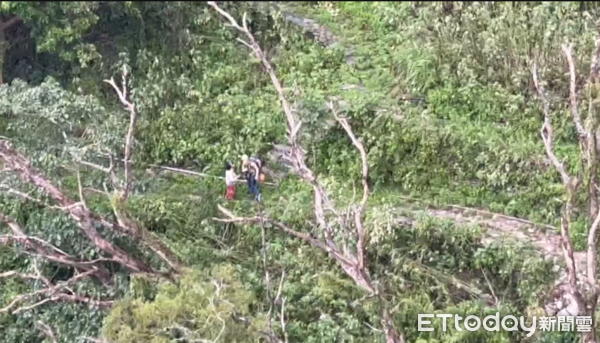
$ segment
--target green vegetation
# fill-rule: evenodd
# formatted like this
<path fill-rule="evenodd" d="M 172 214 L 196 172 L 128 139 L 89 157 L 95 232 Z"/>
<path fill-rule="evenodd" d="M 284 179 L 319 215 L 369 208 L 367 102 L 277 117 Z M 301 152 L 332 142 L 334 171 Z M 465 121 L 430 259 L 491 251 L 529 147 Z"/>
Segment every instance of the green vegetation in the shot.
<path fill-rule="evenodd" d="M 427 209 L 454 205 L 479 209 L 558 227 L 567 193 L 559 175 L 549 160 L 540 133 L 544 116 L 531 73 L 535 63 L 552 104 L 555 152 L 571 173 L 590 173 L 580 162 L 580 147 L 570 114 L 568 65 L 560 45 L 571 41 L 580 84 L 588 76 L 600 19 L 600 8 L 593 2 L 230 2 L 217 4 L 241 24 L 245 16 L 250 30 L 273 69 L 301 127 L 296 140 L 290 138 L 289 120 L 265 63 L 237 38 L 250 40 L 209 4 L 198 2 L 38 2 L 0 1 L 0 329 L 5 343 L 80 342 L 88 338 L 117 342 L 386 342 L 385 319 L 408 342 L 521 342 L 526 332 L 445 331 L 417 332 L 418 313 L 446 313 L 483 316 L 497 312 L 519 316 L 542 315 L 555 283 L 554 262 L 541 256 L 531 245 L 498 238 L 491 244 L 483 243 L 487 227 L 427 214 Z M 225 160 L 238 164 L 243 154 L 264 156 L 269 170 L 261 204 L 251 201 L 244 184 L 238 184 L 236 202 L 225 202 L 223 177 Z M 589 212 L 590 192 L 575 193 L 570 235 L 575 251 L 585 251 L 593 215 Z M 303 161 L 319 183 L 291 168 L 276 152 L 292 141 L 303 148 Z M 344 122 L 367 152 L 369 197 L 362 217 L 356 207 L 363 194 L 361 155 Z M 343 260 L 360 260 L 362 239 L 352 211 L 358 212 L 365 232 L 363 274 L 344 267 Z M 532 342 L 576 342 L 575 334 L 535 333 Z M 592 101 L 596 91 L 592 87 L 581 99 L 580 111 L 596 117 Z M 315 240 L 345 248 L 341 259 L 319 247 Z M 168 172 L 162 166 L 194 171 L 205 176 Z M 340 215 L 327 208 L 329 198 Z M 128 144 L 129 127 L 136 128 Z M 315 196 L 319 188 L 329 196 Z"/>

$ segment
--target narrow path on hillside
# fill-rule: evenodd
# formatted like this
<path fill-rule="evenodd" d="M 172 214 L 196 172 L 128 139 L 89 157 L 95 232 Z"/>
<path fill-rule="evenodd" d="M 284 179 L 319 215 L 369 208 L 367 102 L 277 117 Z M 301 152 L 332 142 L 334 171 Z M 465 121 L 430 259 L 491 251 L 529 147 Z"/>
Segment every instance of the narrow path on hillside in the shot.
<path fill-rule="evenodd" d="M 406 197 L 400 197 L 409 205 L 405 208 L 398 208 L 399 213 L 412 213 L 411 217 L 417 214 L 423 214 L 440 219 L 449 220 L 459 225 L 476 225 L 486 229 L 483 241 L 485 245 L 501 240 L 506 243 L 512 241 L 531 244 L 545 259 L 552 259 L 554 265 L 559 266 L 563 264 L 563 255 L 560 235 L 557 228 L 550 225 L 535 223 L 531 221 L 477 209 L 454 205 L 450 205 L 443 208 L 433 208 L 421 205 L 417 205 L 420 201 Z M 587 262 L 585 250 L 580 252 L 573 252 L 579 274 L 585 274 Z M 403 220 L 412 220 L 404 217 Z"/>

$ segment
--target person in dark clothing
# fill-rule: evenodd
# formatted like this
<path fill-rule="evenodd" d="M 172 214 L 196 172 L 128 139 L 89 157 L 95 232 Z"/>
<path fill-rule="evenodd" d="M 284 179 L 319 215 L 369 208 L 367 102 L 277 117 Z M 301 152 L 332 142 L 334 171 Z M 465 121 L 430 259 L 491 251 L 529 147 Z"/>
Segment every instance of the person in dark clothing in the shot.
<path fill-rule="evenodd" d="M 242 171 L 244 174 L 249 187 L 249 192 L 254 195 L 256 200 L 260 202 L 261 200 L 261 195 L 260 190 L 258 185 L 262 167 L 262 161 L 256 157 L 252 157 L 248 158 L 245 154 L 242 158 Z"/>

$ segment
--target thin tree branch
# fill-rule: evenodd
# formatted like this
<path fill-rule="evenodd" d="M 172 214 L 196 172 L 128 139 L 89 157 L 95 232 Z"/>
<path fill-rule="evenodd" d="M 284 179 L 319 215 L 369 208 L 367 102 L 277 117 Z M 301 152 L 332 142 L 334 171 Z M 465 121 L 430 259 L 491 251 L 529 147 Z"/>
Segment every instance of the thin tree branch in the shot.
<path fill-rule="evenodd" d="M 588 283 L 593 286 L 595 286 L 597 273 L 598 261 L 597 243 L 598 241 L 598 233 L 600 226 L 600 210 L 590 228 L 588 238 L 587 245 L 587 273 Z"/>
<path fill-rule="evenodd" d="M 76 174 L 77 178 L 78 188 L 78 193 L 82 206 L 87 208 L 83 191 L 82 183 L 79 168 L 77 168 Z"/>
<path fill-rule="evenodd" d="M 16 221 L 0 213 L 0 222 L 7 224 L 13 233 L 13 235 L 0 235 L 0 244 L 5 245 L 10 244 L 14 242 L 18 242 L 24 245 L 26 249 L 25 253 L 41 257 L 48 261 L 84 270 L 85 271 L 96 270 L 99 278 L 106 283 L 110 283 L 110 274 L 103 266 L 99 265 L 100 262 L 107 261 L 114 261 L 111 259 L 100 259 L 92 261 L 78 261 L 65 252 L 51 244 L 39 238 L 25 235 L 24 231 Z M 34 254 L 28 251 L 31 250 L 36 253 Z"/>
<path fill-rule="evenodd" d="M 580 138 L 585 138 L 589 133 L 586 132 L 582 124 L 579 112 L 578 106 L 577 81 L 575 63 L 573 59 L 572 53 L 573 43 L 567 45 L 563 44 L 561 47 L 566 58 L 568 62 L 570 77 L 570 99 L 571 107 L 570 105 L 571 114 L 576 130 Z M 536 83 L 538 82 L 534 80 Z"/>
<path fill-rule="evenodd" d="M 125 186 L 121 196 L 122 200 L 127 199 L 131 190 L 131 158 L 133 151 L 133 138 L 135 130 L 135 126 L 137 115 L 135 104 L 127 100 L 127 89 L 126 85 L 127 73 L 127 69 L 124 67 L 122 75 L 122 89 L 120 90 L 116 84 L 113 77 L 112 79 L 103 81 L 112 86 L 125 108 L 130 114 L 130 120 L 126 137 L 125 142 L 124 164 L 125 168 Z"/>
<path fill-rule="evenodd" d="M 571 181 L 571 178 L 564 168 L 564 166 L 558 159 L 554 153 L 553 148 L 553 129 L 551 123 L 550 103 L 547 99 L 544 88 L 538 77 L 536 65 L 533 65 L 532 72 L 533 80 L 539 97 L 542 102 L 542 107 L 544 115 L 544 122 L 542 126 L 541 133 L 542 139 L 544 143 L 547 154 L 552 163 L 559 173 L 565 186 L 569 185 Z"/>
<path fill-rule="evenodd" d="M 40 321 L 36 321 L 36 328 L 41 331 L 44 335 L 50 339 L 52 343 L 58 343 L 58 341 L 52 329 L 46 324 Z"/>
<path fill-rule="evenodd" d="M 107 168 L 100 165 L 85 161 L 78 161 L 78 163 L 83 165 L 86 166 L 96 169 L 105 173 L 109 173 L 111 172 L 111 168 Z"/>
<path fill-rule="evenodd" d="M 494 305 L 496 306 L 499 304 L 499 300 L 495 293 L 492 285 L 484 269 L 482 268 L 479 269 L 481 270 L 488 287 L 494 299 L 495 303 Z"/>
<path fill-rule="evenodd" d="M 363 195 L 360 203 L 358 207 L 355 211 L 355 223 L 357 239 L 357 246 L 356 250 L 358 256 L 359 268 L 365 268 L 365 263 L 366 241 L 365 232 L 363 227 L 362 220 L 369 195 L 368 176 L 369 171 L 367 154 L 363 145 L 355 135 L 346 118 L 340 117 L 337 113 L 337 111 L 332 102 L 328 102 L 327 105 L 336 119 L 347 133 L 353 144 L 360 153 L 362 165 L 362 173 Z"/>
<path fill-rule="evenodd" d="M 546 149 L 546 153 L 561 176 L 562 180 L 567 192 L 568 201 L 565 203 L 564 212 L 561 221 L 561 238 L 565 260 L 567 266 L 569 277 L 569 282 L 574 293 L 577 292 L 576 275 L 576 266 L 573 254 L 572 244 L 569 234 L 570 219 L 572 208 L 572 204 L 574 193 L 580 181 L 576 178 L 572 181 L 571 177 L 566 171 L 563 165 L 558 159 L 553 151 L 553 131 L 551 121 L 550 104 L 546 97 L 544 88 L 538 77 L 537 70 L 537 66 L 534 64 L 532 71 L 533 80 L 539 97 L 542 102 L 542 107 L 544 115 L 544 121 L 541 132 L 542 139 Z"/>
<path fill-rule="evenodd" d="M 40 290 L 25 294 L 22 294 L 15 297 L 12 302 L 0 310 L 0 313 L 11 313 L 15 314 L 38 307 L 46 303 L 61 300 L 73 302 L 79 302 L 86 303 L 100 307 L 108 307 L 112 305 L 113 301 L 100 301 L 78 295 L 68 294 L 60 292 L 61 290 L 69 287 L 81 279 L 89 276 L 96 272 L 94 269 L 74 276 L 65 282 L 56 285 L 52 284 L 48 287 Z M 36 279 L 46 283 L 47 279 L 40 274 L 36 275 L 18 273 L 20 272 L 12 271 L 0 274 L 0 278 L 15 276 L 24 279 Z M 26 300 L 27 300 L 40 295 L 46 295 L 46 298 L 31 305 L 18 307 L 19 308 L 13 310 L 18 304 Z"/>
<path fill-rule="evenodd" d="M 216 11 L 227 19 L 233 27 L 245 35 L 248 39 L 249 43 L 243 41 L 239 39 L 238 40 L 251 49 L 261 61 L 275 88 L 279 96 L 279 99 L 286 116 L 290 143 L 292 146 L 296 145 L 296 135 L 293 133 L 298 131 L 297 125 L 290 105 L 284 95 L 283 89 L 279 80 L 275 74 L 274 70 L 264 54 L 262 50 L 248 29 L 245 19 L 243 22 L 243 26 L 240 26 L 234 18 L 230 14 L 218 7 L 215 2 L 209 1 L 208 4 L 216 10 Z"/>
<path fill-rule="evenodd" d="M 262 216 L 262 210 L 259 214 L 259 218 L 261 226 L 261 237 L 262 247 L 261 251 L 263 263 L 264 273 L 264 279 L 266 290 L 266 294 L 269 305 L 267 325 L 269 331 L 271 335 L 273 335 L 272 322 L 272 312 L 274 304 L 273 299 L 271 295 L 271 289 L 270 274 L 268 269 L 267 260 L 268 258 L 267 253 L 267 249 L 265 227 L 265 223 Z"/>
<path fill-rule="evenodd" d="M 214 221 L 228 223 L 260 223 L 261 220 L 281 230 L 282 231 L 307 242 L 314 246 L 315 246 L 328 253 L 330 249 L 322 242 L 316 238 L 307 233 L 300 232 L 292 229 L 286 225 L 280 222 L 271 219 L 267 217 L 240 217 L 236 216 L 232 213 L 220 205 L 218 207 L 219 211 L 229 217 L 229 219 L 217 218 L 213 218 Z"/>

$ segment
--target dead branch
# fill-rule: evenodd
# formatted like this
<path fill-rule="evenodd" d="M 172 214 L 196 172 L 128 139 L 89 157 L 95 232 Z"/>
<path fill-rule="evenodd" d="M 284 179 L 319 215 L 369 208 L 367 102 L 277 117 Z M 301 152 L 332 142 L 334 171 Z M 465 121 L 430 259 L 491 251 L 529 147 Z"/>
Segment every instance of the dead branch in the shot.
<path fill-rule="evenodd" d="M 0 141 L 0 160 L 4 160 L 6 165 L 10 167 L 24 181 L 32 184 L 46 193 L 61 206 L 49 206 L 50 208 L 62 210 L 75 220 L 78 226 L 96 246 L 111 256 L 113 261 L 123 265 L 133 272 L 138 273 L 155 272 L 140 260 L 134 258 L 124 251 L 106 240 L 100 235 L 93 224 L 97 222 L 104 226 L 117 232 L 129 235 L 140 240 L 144 245 L 155 253 L 179 274 L 182 266 L 176 257 L 165 244 L 144 229 L 138 227 L 136 222 L 128 219 L 125 214 L 116 212 L 118 224 L 111 221 L 100 215 L 93 213 L 80 202 L 76 203 L 66 197 L 62 192 L 36 171 L 31 168 L 28 160 L 14 151 L 9 141 Z M 79 195 L 83 198 L 83 190 L 80 188 Z M 24 236 L 24 234 L 14 234 L 18 236 Z M 45 205 L 42 201 L 35 201 Z M 31 196 L 25 198 L 32 200 Z M 41 256 L 47 256 L 41 252 Z M 90 268 L 89 264 L 86 269 Z M 103 272 L 101 275 L 106 276 Z"/>
<path fill-rule="evenodd" d="M 121 233 L 130 235 L 138 239 L 147 248 L 151 250 L 172 268 L 176 273 L 180 273 L 183 267 L 177 256 L 157 237 L 140 226 L 125 213 L 119 211 L 111 200 L 113 211 L 118 222 L 118 225 L 111 222 L 100 216 L 92 215 L 102 225 Z M 132 185 L 132 173 L 131 169 L 133 149 L 133 142 L 137 117 L 136 107 L 134 103 L 127 99 L 128 92 L 127 87 L 127 68 L 123 67 L 122 82 L 121 88 L 119 88 L 113 78 L 103 81 L 110 85 L 117 94 L 118 98 L 130 115 L 130 120 L 127 134 L 125 140 L 124 164 L 125 174 L 125 182 L 124 188 L 120 190 L 120 201 L 126 200 L 130 196 Z M 109 169 L 104 167 L 87 162 L 80 162 L 80 163 L 105 172 L 110 174 L 113 185 L 117 184 L 112 156 L 109 153 L 110 163 Z M 80 194 L 81 202 L 84 203 L 83 196 L 83 192 L 80 185 Z M 105 195 L 109 196 L 108 190 L 105 190 Z"/>
<path fill-rule="evenodd" d="M 573 292 L 577 292 L 576 275 L 576 265 L 573 255 L 573 251 L 569 233 L 570 219 L 573 193 L 578 185 L 578 180 L 571 182 L 571 177 L 566 171 L 563 164 L 559 161 L 553 151 L 553 131 L 551 121 L 550 103 L 547 99 L 544 88 L 538 77 L 536 64 L 532 69 L 532 73 L 533 79 L 538 95 L 542 102 L 542 107 L 544 115 L 544 122 L 541 130 L 541 134 L 546 150 L 547 155 L 551 160 L 554 166 L 561 176 L 564 185 L 567 191 L 569 198 L 564 207 L 564 213 L 561 219 L 561 234 L 564 258 L 567 265 L 570 284 Z"/>
<path fill-rule="evenodd" d="M 286 274 L 285 270 L 282 270 L 282 272 L 278 289 L 277 293 L 274 299 L 274 303 L 278 304 L 281 301 L 283 293 L 283 287 L 286 276 Z"/>
<path fill-rule="evenodd" d="M 37 274 L 24 274 L 14 271 L 7 272 L 0 275 L 0 279 L 13 276 L 23 279 L 33 279 L 42 281 L 47 287 L 33 292 L 16 296 L 11 303 L 0 310 L 0 313 L 8 313 L 17 314 L 21 312 L 33 309 L 47 303 L 61 300 L 65 301 L 85 303 L 103 308 L 110 307 L 114 301 L 102 301 L 74 294 L 63 293 L 62 289 L 67 289 L 72 285 L 84 278 L 92 275 L 97 271 L 92 270 L 79 274 L 60 284 L 53 284 L 49 282 L 47 278 L 43 277 L 36 268 Z M 13 309 L 19 304 L 27 300 L 38 297 L 39 296 L 45 296 L 47 297 L 29 306 L 23 306 Z"/>
<path fill-rule="evenodd" d="M 346 231 L 351 232 L 351 228 L 344 225 L 344 218 L 335 208 L 327 193 L 319 183 L 313 171 L 306 165 L 304 152 L 300 147 L 297 140 L 302 122 L 295 119 L 291 106 L 287 100 L 280 82 L 275 73 L 273 68 L 253 36 L 248 29 L 244 15 L 241 25 L 228 13 L 220 8 L 216 3 L 211 1 L 207 3 L 230 22 L 231 26 L 246 36 L 248 42 L 238 38 L 238 41 L 249 47 L 260 60 L 271 80 L 274 87 L 277 92 L 287 121 L 288 139 L 289 146 L 283 157 L 292 168 L 305 182 L 313 187 L 314 197 L 314 211 L 316 220 L 324 235 L 324 241 L 310 235 L 293 230 L 285 225 L 275 221 L 269 221 L 275 226 L 291 235 L 304 240 L 314 246 L 326 251 L 331 257 L 335 259 L 344 271 L 357 285 L 372 295 L 377 295 L 378 291 L 371 279 L 365 260 L 365 234 L 362 224 L 362 217 L 369 193 L 367 182 L 368 174 L 368 167 L 366 151 L 360 142 L 354 135 L 349 125 L 345 119 L 337 118 L 359 152 L 363 163 L 363 198 L 360 205 L 355 211 L 355 226 L 353 235 L 357 244 L 355 254 L 348 244 L 339 245 L 335 241 L 333 228 L 325 215 L 325 210 L 332 212 L 336 217 L 334 221 L 343 225 Z M 382 323 L 386 337 L 388 343 L 397 343 L 404 342 L 403 336 L 398 334 L 394 326 L 386 306 L 382 301 L 381 306 Z M 263 219 L 257 217 L 243 218 L 238 217 L 219 206 L 220 211 L 230 218 L 226 222 L 256 222 Z"/>
<path fill-rule="evenodd" d="M 567 45 L 563 44 L 561 48 L 567 59 L 568 64 L 569 68 L 570 80 L 570 99 L 571 107 L 570 105 L 571 114 L 576 130 L 580 138 L 585 138 L 587 134 L 583 127 L 579 113 L 578 106 L 577 82 L 576 73 L 575 63 L 573 59 L 572 53 L 573 43 Z"/>
<path fill-rule="evenodd" d="M 590 228 L 588 236 L 587 245 L 587 276 L 588 282 L 591 286 L 595 287 L 596 281 L 598 262 L 597 242 L 598 240 L 598 231 L 600 227 L 600 211 L 596 217 Z"/>
<path fill-rule="evenodd" d="M 488 287 L 491 293 L 495 303 L 493 304 L 496 306 L 498 306 L 499 302 L 499 300 L 495 293 L 490 281 L 484 269 L 482 268 L 479 269 L 481 270 Z"/>
<path fill-rule="evenodd" d="M 133 150 L 133 139 L 137 114 L 135 104 L 127 100 L 127 89 L 126 85 L 127 79 L 127 69 L 123 67 L 122 80 L 122 89 L 120 90 L 116 84 L 113 77 L 112 79 L 103 81 L 112 86 L 125 108 L 130 114 L 130 120 L 126 137 L 125 144 L 124 164 L 125 168 L 125 186 L 122 192 L 121 198 L 123 200 L 127 199 L 131 190 L 131 158 Z"/>
<path fill-rule="evenodd" d="M 214 221 L 228 223 L 260 223 L 262 219 L 266 224 L 269 224 L 282 231 L 295 237 L 305 241 L 312 245 L 317 247 L 326 252 L 329 252 L 329 247 L 319 240 L 309 234 L 298 231 L 292 229 L 286 225 L 278 221 L 265 217 L 240 217 L 236 216 L 232 213 L 220 205 L 218 205 L 218 210 L 230 219 L 216 218 L 212 218 Z"/>
<path fill-rule="evenodd" d="M 60 249 L 45 241 L 39 238 L 25 235 L 24 231 L 17 222 L 1 213 L 0 214 L 0 222 L 7 224 L 13 233 L 13 235 L 0 235 L 0 244 L 5 245 L 19 243 L 25 247 L 25 253 L 35 256 L 42 257 L 48 261 L 76 268 L 85 271 L 95 270 L 100 280 L 106 284 L 111 283 L 110 274 L 106 268 L 99 263 L 106 261 L 112 261 L 112 259 L 100 259 L 92 261 L 79 261 Z"/>
<path fill-rule="evenodd" d="M 260 47 L 248 29 L 245 16 L 243 18 L 241 27 L 234 18 L 230 14 L 218 7 L 215 2 L 209 1 L 208 4 L 216 10 L 220 14 L 226 18 L 233 27 L 245 35 L 249 41 L 249 43 L 239 38 L 237 40 L 252 50 L 261 61 L 275 88 L 279 96 L 279 99 L 287 119 L 289 139 L 290 144 L 295 146 L 296 139 L 296 135 L 299 130 L 301 123 L 296 124 L 296 121 L 292 112 L 292 108 L 284 95 L 283 89 L 279 80 L 275 74 L 274 70 Z"/>
<path fill-rule="evenodd" d="M 133 272 L 151 272 L 152 270 L 142 261 L 133 257 L 101 236 L 93 224 L 92 219 L 94 216 L 88 209 L 82 206 L 74 206 L 76 203 L 67 197 L 55 186 L 31 166 L 28 160 L 15 151 L 9 141 L 4 140 L 0 140 L 0 160 L 25 182 L 30 184 L 45 192 L 66 211 L 85 235 L 89 238 L 91 242 L 101 250 L 112 257 L 114 261 L 124 266 Z"/>
<path fill-rule="evenodd" d="M 286 328 L 285 311 L 285 304 L 286 298 L 284 297 L 281 302 L 281 311 L 280 315 L 281 329 L 283 333 L 284 337 L 284 343 L 288 343 L 289 341 L 289 339 Z"/>
<path fill-rule="evenodd" d="M 52 329 L 46 324 L 40 321 L 37 321 L 35 325 L 37 329 L 41 331 L 44 335 L 50 339 L 52 343 L 58 343 L 58 341 Z"/>
<path fill-rule="evenodd" d="M 368 175 L 369 171 L 367 154 L 363 145 L 355 135 L 351 127 L 346 118 L 343 118 L 339 116 L 335 107 L 332 102 L 328 102 L 328 107 L 336 119 L 344 129 L 354 145 L 359 152 L 361 157 L 362 167 L 362 173 L 363 195 L 360 203 L 357 209 L 355 209 L 355 223 L 357 239 L 357 246 L 356 250 L 358 255 L 359 268 L 365 268 L 365 258 L 366 242 L 365 233 L 362 222 L 365 208 L 369 197 Z"/>
<path fill-rule="evenodd" d="M 567 199 L 564 205 L 561 220 L 561 233 L 563 252 L 567 266 L 570 290 L 578 304 L 580 311 L 586 311 L 593 315 L 596 311 L 599 292 L 596 285 L 598 260 L 597 244 L 600 224 L 600 214 L 598 210 L 598 162 L 597 119 L 593 111 L 595 99 L 591 87 L 596 85 L 598 81 L 598 65 L 600 57 L 600 32 L 596 37 L 594 51 L 591 56 L 590 73 L 583 86 L 588 89 L 588 114 L 585 120 L 587 127 L 583 127 L 579 112 L 579 98 L 581 92 L 578 88 L 575 62 L 572 53 L 573 44 L 562 45 L 562 50 L 567 60 L 570 78 L 570 106 L 571 116 L 577 130 L 581 152 L 581 160 L 582 168 L 576 175 L 570 176 L 554 154 L 552 147 L 553 143 L 550 108 L 543 86 L 539 80 L 535 64 L 532 71 L 533 80 L 539 97 L 541 99 L 544 116 L 544 123 L 542 127 L 542 136 L 548 157 L 561 176 L 566 191 Z M 577 280 L 577 274 L 569 232 L 574 203 L 581 183 L 586 184 L 588 189 L 590 216 L 593 220 L 587 238 L 587 283 L 592 289 L 590 296 L 583 296 L 586 289 L 578 289 Z M 584 335 L 584 342 L 595 342 L 595 321 L 594 326 L 590 334 Z"/>
<path fill-rule="evenodd" d="M 553 130 L 551 120 L 550 104 L 547 98 L 543 84 L 539 80 L 537 73 L 537 67 L 535 64 L 532 69 L 532 74 L 535 87 L 539 97 L 542 102 L 542 107 L 544 115 L 544 122 L 541 129 L 541 134 L 547 154 L 552 163 L 559 173 L 565 186 L 571 185 L 571 178 L 564 168 L 564 166 L 558 159 L 554 153 L 553 148 Z"/>
<path fill-rule="evenodd" d="M 83 207 L 87 208 L 87 206 L 85 200 L 82 184 L 80 172 L 78 167 L 77 172 L 77 174 L 76 172 L 78 187 L 78 194 L 80 199 L 80 203 L 81 203 Z"/>
<path fill-rule="evenodd" d="M 110 168 L 104 167 L 100 165 L 85 161 L 78 161 L 78 163 L 91 168 L 101 171 L 105 173 L 110 173 L 112 169 Z"/>

